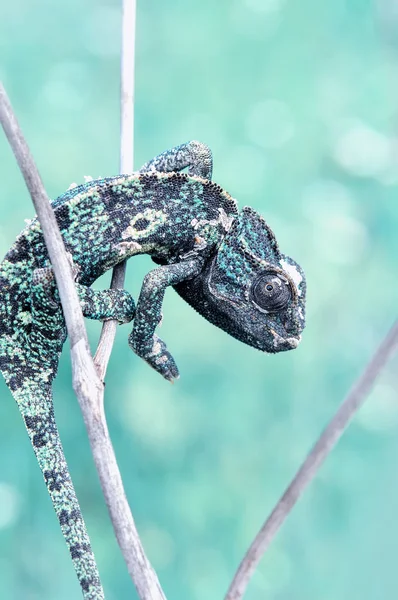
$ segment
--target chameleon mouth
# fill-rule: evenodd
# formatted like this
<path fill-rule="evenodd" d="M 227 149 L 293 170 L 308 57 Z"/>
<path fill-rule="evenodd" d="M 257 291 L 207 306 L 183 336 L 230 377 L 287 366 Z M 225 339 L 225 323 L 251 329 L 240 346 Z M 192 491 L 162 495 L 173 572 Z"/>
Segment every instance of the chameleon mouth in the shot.
<path fill-rule="evenodd" d="M 301 335 L 297 336 L 299 337 L 291 337 L 286 339 L 285 341 L 289 344 L 292 349 L 297 348 L 301 340 Z"/>
<path fill-rule="evenodd" d="M 275 349 L 282 350 L 288 350 L 297 348 L 301 340 L 301 335 L 295 337 L 291 337 L 285 338 L 281 336 L 274 330 L 271 327 L 269 330 L 273 337 L 273 345 Z"/>

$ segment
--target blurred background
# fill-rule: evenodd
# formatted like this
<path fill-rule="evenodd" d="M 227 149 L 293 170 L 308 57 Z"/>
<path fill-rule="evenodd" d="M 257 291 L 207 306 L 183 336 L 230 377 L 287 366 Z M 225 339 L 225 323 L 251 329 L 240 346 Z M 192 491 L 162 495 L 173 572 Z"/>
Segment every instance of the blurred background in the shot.
<path fill-rule="evenodd" d="M 240 201 L 260 211 L 275 231 L 282 250 L 304 266 L 308 283 L 308 324 L 298 350 L 270 357 L 243 345 L 206 322 L 170 290 L 166 295 L 162 333 L 179 366 L 182 378 L 171 387 L 127 348 L 128 324 L 119 329 L 106 381 L 106 413 L 125 485 L 144 545 L 170 600 L 209 600 L 222 598 L 247 547 L 310 448 L 396 316 L 398 304 L 398 152 L 398 2 L 394 0 L 300 0 L 204 0 L 197 2 L 150 0 L 138 3 L 137 27 L 135 167 L 167 148 L 196 137 L 210 145 L 214 153 L 214 179 Z M 398 505 L 398 358 L 394 359 L 380 378 L 373 393 L 283 527 L 250 584 L 246 600 L 371 600 L 397 597 Z M 0 73 L 51 197 L 59 195 L 73 182 L 118 173 L 120 5 L 116 0 L 35 0 L 5 0 L 0 5 Z M 0 427 L 0 597 L 15 600 L 67 600 L 80 597 L 79 586 L 15 403 L 1 380 Z M 137 598 L 112 532 L 96 476 L 81 415 L 70 385 L 69 349 L 66 344 L 55 388 L 56 413 L 65 449 L 99 565 L 107 599 Z M 0 254 L 4 254 L 34 210 L 5 137 L 0 135 Z M 143 276 L 154 264 L 145 256 L 129 262 L 126 287 L 137 296 Z M 96 346 L 101 325 L 87 322 L 92 346 Z M 100 289 L 109 286 L 109 276 L 96 285 Z"/>

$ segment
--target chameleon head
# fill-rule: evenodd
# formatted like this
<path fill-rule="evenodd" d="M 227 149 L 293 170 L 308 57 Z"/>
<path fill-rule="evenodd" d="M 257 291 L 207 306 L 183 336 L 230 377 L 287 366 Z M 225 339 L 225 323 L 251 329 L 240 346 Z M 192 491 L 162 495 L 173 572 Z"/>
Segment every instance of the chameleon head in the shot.
<path fill-rule="evenodd" d="M 274 353 L 293 349 L 298 346 L 305 323 L 305 307 L 306 285 L 304 273 L 299 265 L 289 257 L 280 252 L 274 234 L 261 216 L 252 209 L 246 207 L 240 213 L 222 242 L 217 252 L 198 277 L 177 287 L 177 291 L 199 312 L 210 321 L 236 338 L 263 351 Z"/>

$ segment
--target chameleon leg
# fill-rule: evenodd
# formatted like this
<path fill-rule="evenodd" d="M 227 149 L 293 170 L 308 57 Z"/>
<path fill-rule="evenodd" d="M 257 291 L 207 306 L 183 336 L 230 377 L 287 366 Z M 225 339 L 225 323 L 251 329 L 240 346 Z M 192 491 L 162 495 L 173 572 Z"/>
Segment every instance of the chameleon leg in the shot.
<path fill-rule="evenodd" d="M 129 322 L 134 318 L 135 310 L 135 303 L 130 293 L 125 290 L 111 289 L 98 291 L 80 284 L 76 284 L 76 286 L 84 316 L 92 319 L 103 320 L 115 319 L 121 323 L 125 323 Z"/>
<path fill-rule="evenodd" d="M 154 332 L 161 319 L 161 309 L 166 286 L 175 285 L 185 280 L 193 278 L 201 272 L 203 264 L 200 259 L 196 258 L 191 260 L 179 263 L 161 266 L 148 273 L 144 279 L 137 305 L 133 330 L 129 338 L 129 344 L 135 353 L 142 358 L 165 378 L 171 381 L 179 376 L 177 367 L 173 358 L 167 349 L 165 344 Z"/>
<path fill-rule="evenodd" d="M 143 166 L 139 171 L 141 173 L 151 171 L 165 172 L 180 171 L 188 167 L 188 175 L 199 176 L 211 181 L 213 163 L 211 150 L 208 146 L 200 142 L 194 140 L 180 145 L 164 152 L 146 163 Z"/>
<path fill-rule="evenodd" d="M 125 290 L 114 290 L 110 289 L 106 290 L 96 290 L 78 283 L 75 283 L 83 314 L 85 317 L 97 320 L 105 320 L 114 319 L 122 323 L 130 322 L 134 318 L 135 310 L 135 303 L 133 298 L 130 293 Z M 36 269 L 33 274 L 33 286 L 34 306 L 38 306 L 37 317 L 39 320 L 41 316 L 45 311 L 49 331 L 58 331 L 60 324 L 57 320 L 63 317 L 59 312 L 59 299 L 52 268 L 47 266 L 46 268 Z M 48 320 L 49 318 L 51 322 L 51 328 Z"/>
<path fill-rule="evenodd" d="M 51 384 L 58 366 L 58 358 L 66 336 L 65 326 L 61 306 L 54 299 L 54 282 L 49 269 L 38 269 L 33 273 L 31 293 L 31 327 L 27 331 L 23 354 L 13 371 L 11 379 L 6 371 L 4 375 L 16 400 L 27 430 L 57 516 L 75 568 L 85 600 L 105 600 L 95 559 L 65 458 L 54 415 Z"/>

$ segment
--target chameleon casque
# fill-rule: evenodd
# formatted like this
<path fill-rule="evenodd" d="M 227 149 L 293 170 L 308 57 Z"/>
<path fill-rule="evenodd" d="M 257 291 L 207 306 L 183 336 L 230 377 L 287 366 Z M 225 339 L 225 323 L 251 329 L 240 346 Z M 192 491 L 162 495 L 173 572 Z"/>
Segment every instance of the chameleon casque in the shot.
<path fill-rule="evenodd" d="M 167 380 L 178 378 L 178 369 L 165 344 L 154 332 L 161 319 L 161 308 L 166 286 L 173 286 L 178 294 L 209 321 L 241 341 L 262 351 L 273 353 L 296 348 L 305 324 L 305 276 L 299 265 L 279 250 L 275 236 L 263 218 L 250 207 L 239 211 L 235 200 L 219 186 L 212 182 L 212 155 L 208 147 L 198 141 L 191 141 L 163 153 L 147 163 L 136 173 L 91 181 L 71 188 L 52 203 L 67 250 L 73 261 L 76 285 L 84 316 L 97 320 L 117 319 L 121 324 L 133 320 L 133 330 L 129 337 L 129 347 Z M 64 455 L 54 416 L 51 386 L 57 371 L 60 352 L 66 337 L 66 328 L 51 267 L 38 220 L 34 218 L 22 231 L 0 265 L 0 368 L 20 410 L 41 469 L 86 600 L 99 600 L 104 598 L 96 564 Z M 96 291 L 89 287 L 98 277 L 124 259 L 147 252 L 159 266 L 145 276 L 136 307 L 132 296 L 125 290 Z"/>

